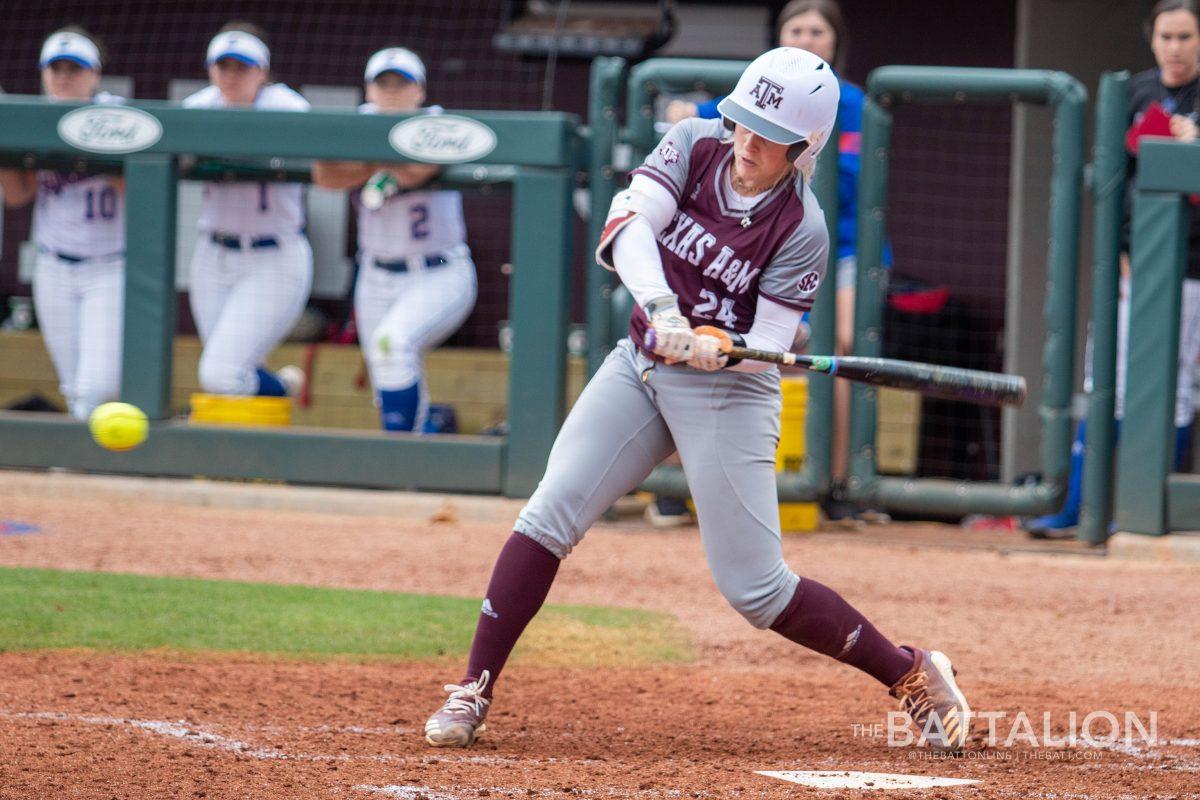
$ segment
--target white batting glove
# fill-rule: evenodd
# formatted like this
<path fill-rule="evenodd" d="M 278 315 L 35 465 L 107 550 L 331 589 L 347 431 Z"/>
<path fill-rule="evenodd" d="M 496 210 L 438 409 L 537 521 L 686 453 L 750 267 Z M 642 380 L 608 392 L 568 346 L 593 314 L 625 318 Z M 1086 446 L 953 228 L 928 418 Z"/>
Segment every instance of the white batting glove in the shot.
<path fill-rule="evenodd" d="M 651 300 L 646 307 L 650 326 L 647 332 L 646 344 L 654 354 L 662 357 L 669 364 L 686 361 L 691 357 L 695 337 L 688 321 L 680 312 L 676 298 L 671 296 Z"/>
<path fill-rule="evenodd" d="M 693 329 L 694 341 L 691 358 L 687 361 L 688 365 L 696 369 L 704 371 L 717 371 L 728 365 L 729 359 L 728 352 L 733 343 L 729 334 L 725 331 L 715 327 L 706 325 Z"/>

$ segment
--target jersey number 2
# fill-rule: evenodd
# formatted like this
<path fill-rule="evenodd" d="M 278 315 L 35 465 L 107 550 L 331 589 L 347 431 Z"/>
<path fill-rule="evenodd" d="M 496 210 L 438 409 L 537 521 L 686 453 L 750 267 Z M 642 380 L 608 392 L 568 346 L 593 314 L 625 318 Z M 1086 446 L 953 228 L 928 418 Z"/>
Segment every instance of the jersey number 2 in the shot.
<path fill-rule="evenodd" d="M 714 319 L 725 323 L 731 329 L 737 320 L 737 315 L 733 312 L 734 300 L 730 298 L 718 298 L 716 294 L 703 288 L 699 293 L 703 302 L 695 306 L 692 311 L 694 316 L 708 318 L 713 310 L 721 306 Z"/>
<path fill-rule="evenodd" d="M 410 208 L 411 228 L 411 238 L 415 240 L 429 237 L 428 216 L 428 206 L 423 205 L 415 205 Z"/>
<path fill-rule="evenodd" d="M 117 197 L 115 188 L 110 185 L 98 191 L 91 189 L 87 190 L 85 197 L 85 218 L 90 221 L 98 217 L 106 220 L 114 218 L 116 212 Z"/>

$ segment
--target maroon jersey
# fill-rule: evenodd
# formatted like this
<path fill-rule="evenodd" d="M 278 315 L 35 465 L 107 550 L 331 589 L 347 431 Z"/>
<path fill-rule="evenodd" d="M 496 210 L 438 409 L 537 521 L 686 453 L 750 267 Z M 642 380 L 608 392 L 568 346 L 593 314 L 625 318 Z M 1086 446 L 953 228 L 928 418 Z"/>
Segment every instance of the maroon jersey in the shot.
<path fill-rule="evenodd" d="M 824 274 L 829 250 L 825 218 L 805 178 L 800 174 L 760 197 L 751 209 L 745 210 L 728 182 L 734 147 L 720 120 L 687 119 L 675 126 L 633 174 L 649 177 L 664 186 L 677 201 L 678 209 L 670 224 L 659 234 L 658 243 L 667 283 L 678 297 L 680 310 L 694 326 L 711 325 L 744 334 L 751 328 L 760 295 L 796 311 L 809 311 Z M 643 346 L 647 320 L 644 309 L 635 308 L 631 323 L 631 336 L 636 345 Z"/>

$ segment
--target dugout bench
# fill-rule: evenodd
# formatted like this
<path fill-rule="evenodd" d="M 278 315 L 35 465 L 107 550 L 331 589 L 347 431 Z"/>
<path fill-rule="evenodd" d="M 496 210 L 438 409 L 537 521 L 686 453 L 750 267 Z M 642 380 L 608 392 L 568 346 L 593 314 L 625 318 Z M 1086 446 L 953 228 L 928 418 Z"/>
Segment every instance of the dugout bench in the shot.
<path fill-rule="evenodd" d="M 152 420 L 150 439 L 134 452 L 105 452 L 91 441 L 85 424 L 61 416 L 0 412 L 0 466 L 176 476 L 275 480 L 299 483 L 529 495 L 535 487 L 563 415 L 565 400 L 572 219 L 571 192 L 583 154 L 575 116 L 556 112 L 451 112 L 445 117 L 494 136 L 494 149 L 465 159 L 448 152 L 440 163 L 471 162 L 469 182 L 510 180 L 514 195 L 512 273 L 509 307 L 513 341 L 510 365 L 509 434 L 503 437 L 220 428 L 191 425 L 167 419 L 175 322 L 175 206 L 181 156 L 223 159 L 280 171 L 286 159 L 328 159 L 402 162 L 412 160 L 393 145 L 409 117 L 325 111 L 302 113 L 186 109 L 163 102 L 139 102 L 120 107 L 51 103 L 36 97 L 0 97 L 0 155 L 7 164 L 33 168 L 84 159 L 88 165 L 120 164 L 127 186 L 127 268 L 121 400 L 140 406 Z M 84 110 L 101 111 L 103 115 L 89 118 Z"/>

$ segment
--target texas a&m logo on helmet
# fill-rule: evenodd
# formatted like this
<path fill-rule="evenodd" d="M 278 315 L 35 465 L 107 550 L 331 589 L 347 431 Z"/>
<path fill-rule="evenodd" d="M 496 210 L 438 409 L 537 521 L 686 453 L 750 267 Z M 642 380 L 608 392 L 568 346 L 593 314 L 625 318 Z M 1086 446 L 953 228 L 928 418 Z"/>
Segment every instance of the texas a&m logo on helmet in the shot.
<path fill-rule="evenodd" d="M 765 77 L 760 77 L 756 85 L 750 92 L 750 96 L 755 97 L 755 104 L 758 108 L 765 109 L 768 105 L 779 110 L 782 99 L 783 86 Z"/>

